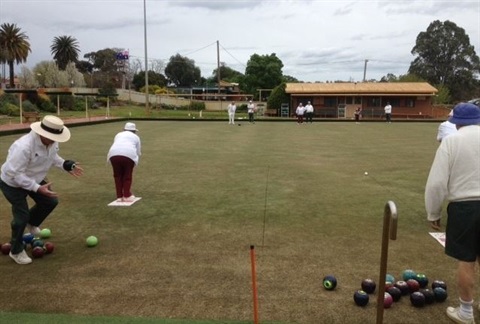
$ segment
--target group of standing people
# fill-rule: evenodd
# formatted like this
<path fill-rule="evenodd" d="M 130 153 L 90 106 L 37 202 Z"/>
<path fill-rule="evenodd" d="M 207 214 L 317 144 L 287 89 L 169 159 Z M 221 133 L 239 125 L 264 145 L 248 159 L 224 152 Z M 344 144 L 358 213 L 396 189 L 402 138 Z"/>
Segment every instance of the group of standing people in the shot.
<path fill-rule="evenodd" d="M 47 115 L 41 121 L 32 123 L 30 132 L 16 140 L 10 147 L 5 161 L 0 170 L 0 189 L 11 206 L 12 213 L 10 247 L 9 256 L 17 263 L 23 265 L 32 263 L 32 259 L 27 255 L 23 242 L 23 236 L 26 230 L 37 237 L 41 232 L 40 226 L 58 205 L 58 194 L 53 189 L 53 183 L 47 179 L 47 173 L 51 168 L 56 167 L 75 177 L 81 177 L 84 171 L 79 162 L 62 158 L 59 154 L 59 143 L 67 142 L 71 136 L 70 130 L 66 127 L 61 119 L 55 116 Z M 138 164 L 139 156 L 141 155 L 140 142 L 135 124 L 129 122 L 125 124 L 124 130 L 116 135 L 113 143 L 107 155 L 107 159 L 111 162 L 117 197 L 117 201 L 132 202 L 135 197 L 131 192 L 133 167 Z M 27 197 L 31 198 L 34 203 L 30 208 L 28 204 Z"/>
<path fill-rule="evenodd" d="M 305 105 L 304 107 L 302 102 L 300 102 L 296 109 L 296 113 L 297 121 L 298 124 L 303 124 L 304 120 L 304 115 L 306 118 L 306 123 L 313 123 L 314 109 L 314 108 L 310 101 L 308 101 L 306 107 Z"/>
<path fill-rule="evenodd" d="M 237 107 L 236 106 L 235 101 L 233 101 L 227 106 L 227 110 L 229 119 L 229 125 L 235 125 L 235 115 Z M 253 124 L 255 123 L 255 119 L 254 114 L 255 116 L 256 109 L 255 105 L 251 99 L 247 105 L 247 111 L 249 119 L 249 122 Z"/>

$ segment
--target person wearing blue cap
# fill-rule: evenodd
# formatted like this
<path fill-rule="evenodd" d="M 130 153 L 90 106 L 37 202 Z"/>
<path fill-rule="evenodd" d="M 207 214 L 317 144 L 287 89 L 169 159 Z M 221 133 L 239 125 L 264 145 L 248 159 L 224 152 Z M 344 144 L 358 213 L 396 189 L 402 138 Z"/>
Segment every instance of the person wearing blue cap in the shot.
<path fill-rule="evenodd" d="M 447 214 L 445 254 L 457 260 L 457 286 L 459 295 L 460 307 L 448 307 L 446 311 L 448 317 L 458 323 L 474 323 L 473 300 L 475 292 L 474 287 L 476 280 L 476 265 L 480 260 L 480 152 L 480 107 L 470 103 L 459 103 L 454 109 L 449 121 L 456 125 L 457 132 L 446 137 L 440 143 L 430 170 L 425 190 L 425 202 L 427 217 L 433 229 L 441 231 L 442 204 L 448 200 Z"/>

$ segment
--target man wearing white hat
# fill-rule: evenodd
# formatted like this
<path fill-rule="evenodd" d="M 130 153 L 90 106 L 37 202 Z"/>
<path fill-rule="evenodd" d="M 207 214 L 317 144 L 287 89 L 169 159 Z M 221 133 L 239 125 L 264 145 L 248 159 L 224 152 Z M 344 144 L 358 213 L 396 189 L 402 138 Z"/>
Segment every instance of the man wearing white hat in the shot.
<path fill-rule="evenodd" d="M 134 202 L 135 198 L 136 198 L 131 191 L 131 189 L 133 178 L 133 169 L 138 164 L 141 153 L 141 142 L 139 137 L 136 133 L 138 131 L 135 124 L 131 122 L 127 122 L 124 127 L 124 130 L 120 132 L 114 137 L 114 141 L 107 155 L 107 160 L 111 163 L 113 170 L 113 174 L 116 191 L 117 202 Z"/>
<path fill-rule="evenodd" d="M 45 116 L 41 122 L 31 123 L 31 131 L 17 140 L 10 146 L 5 163 L 1 166 L 0 179 L 0 189 L 6 198 L 12 206 L 13 219 L 11 223 L 12 236 L 10 257 L 19 264 L 30 264 L 32 260 L 25 251 L 23 243 L 23 235 L 26 228 L 31 233 L 35 235 L 40 234 L 40 225 L 54 209 L 58 203 L 58 194 L 51 189 L 51 183 L 46 180 L 46 176 L 51 167 L 57 167 L 77 177 L 83 175 L 83 170 L 78 164 L 71 160 L 66 160 L 58 155 L 59 147 L 58 143 L 68 141 L 70 137 L 70 132 L 61 119 L 54 116 Z M 36 204 L 29 209 L 27 196 L 31 197 Z"/>

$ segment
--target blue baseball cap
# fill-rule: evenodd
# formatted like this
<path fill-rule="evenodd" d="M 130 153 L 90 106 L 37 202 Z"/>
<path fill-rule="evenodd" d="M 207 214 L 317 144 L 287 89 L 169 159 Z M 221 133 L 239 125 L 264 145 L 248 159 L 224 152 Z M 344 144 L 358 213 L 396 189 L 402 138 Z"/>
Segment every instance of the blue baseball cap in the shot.
<path fill-rule="evenodd" d="M 449 121 L 454 124 L 462 126 L 475 125 L 480 124 L 480 108 L 472 103 L 460 103 L 454 107 L 453 111 L 453 115 L 449 119 Z"/>

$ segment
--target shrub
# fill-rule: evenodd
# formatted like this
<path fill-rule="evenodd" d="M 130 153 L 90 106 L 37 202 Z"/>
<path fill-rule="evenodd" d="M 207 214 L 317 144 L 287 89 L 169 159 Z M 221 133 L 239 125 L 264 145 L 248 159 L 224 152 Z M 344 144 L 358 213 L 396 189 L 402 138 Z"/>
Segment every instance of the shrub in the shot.
<path fill-rule="evenodd" d="M 39 94 L 37 98 L 37 102 L 36 104 L 39 108 L 41 111 L 50 112 L 56 112 L 57 109 L 55 103 L 54 105 L 48 96 L 48 95 L 43 94 Z"/>
<path fill-rule="evenodd" d="M 198 111 L 205 110 L 205 103 L 203 102 L 192 102 L 190 108 L 192 110 Z"/>
<path fill-rule="evenodd" d="M 8 103 L 1 104 L 0 107 L 0 114 L 10 116 L 18 116 L 20 115 L 20 111 L 19 107 L 11 103 L 7 102 Z"/>
<path fill-rule="evenodd" d="M 29 112 L 33 112 L 38 111 L 38 107 L 32 103 L 28 100 L 26 100 L 22 102 L 22 105 L 23 111 Z"/>

